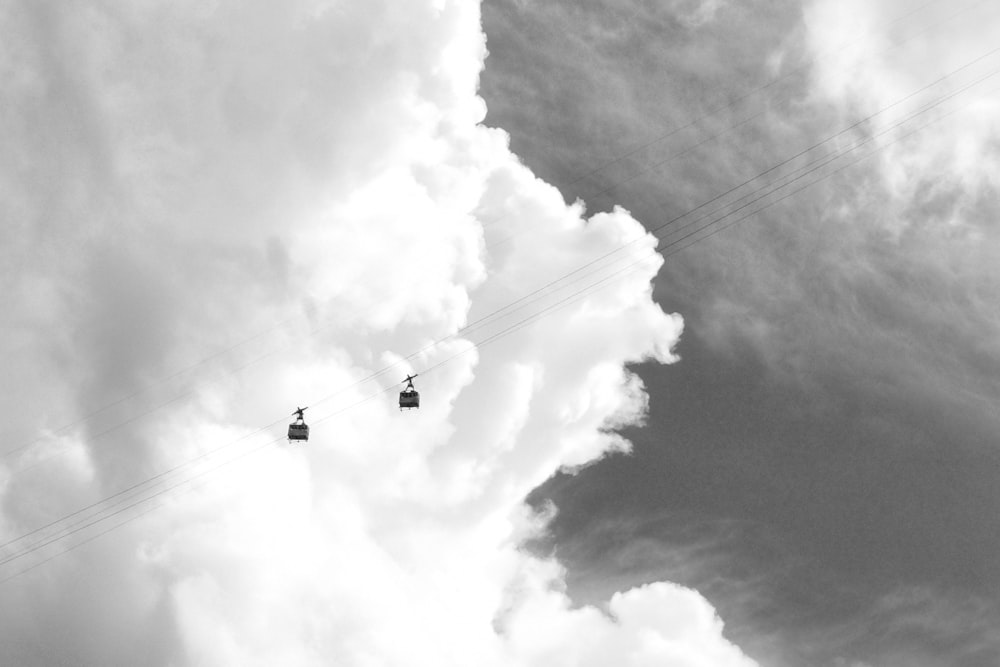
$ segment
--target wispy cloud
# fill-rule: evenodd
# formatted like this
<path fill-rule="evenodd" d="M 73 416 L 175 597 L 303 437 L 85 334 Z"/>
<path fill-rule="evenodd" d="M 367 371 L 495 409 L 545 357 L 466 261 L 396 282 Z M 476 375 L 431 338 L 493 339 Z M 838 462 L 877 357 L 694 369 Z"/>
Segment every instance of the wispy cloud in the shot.
<path fill-rule="evenodd" d="M 996 599 L 995 530 L 998 375 L 997 138 L 997 9 L 986 2 L 752 2 L 721 4 L 710 20 L 694 26 L 678 20 L 693 3 L 554 2 L 517 8 L 496 0 L 490 44 L 499 72 L 485 76 L 492 122 L 516 128 L 513 145 L 571 195 L 597 206 L 623 200 L 647 227 L 669 232 L 706 213 L 704 240 L 668 257 L 657 284 L 658 299 L 685 314 L 684 363 L 667 371 L 644 369 L 654 397 L 650 431 L 636 433 L 637 454 L 552 483 L 543 491 L 564 505 L 551 538 L 569 566 L 571 591 L 588 601 L 605 599 L 625 583 L 673 577 L 695 586 L 720 607 L 733 637 L 747 638 L 754 623 L 795 625 L 797 615 L 815 614 L 818 651 L 798 654 L 796 640 L 753 637 L 744 648 L 767 664 L 901 664 L 974 664 L 982 635 L 932 645 L 901 635 L 874 639 L 852 654 L 857 635 L 835 635 L 832 602 L 867 622 L 874 599 L 909 586 L 960 600 L 972 590 Z M 725 202 L 757 196 L 843 151 L 842 157 L 782 190 L 735 216 Z M 760 551 L 805 565 L 791 582 L 754 557 Z M 738 613 L 748 591 L 774 605 Z M 909 612 L 893 606 L 880 622 L 904 621 Z M 711 588 L 717 572 L 734 573 L 735 583 Z M 719 540 L 718 525 L 732 529 L 733 540 Z M 677 519 L 666 527 L 656 521 L 665 513 Z"/>

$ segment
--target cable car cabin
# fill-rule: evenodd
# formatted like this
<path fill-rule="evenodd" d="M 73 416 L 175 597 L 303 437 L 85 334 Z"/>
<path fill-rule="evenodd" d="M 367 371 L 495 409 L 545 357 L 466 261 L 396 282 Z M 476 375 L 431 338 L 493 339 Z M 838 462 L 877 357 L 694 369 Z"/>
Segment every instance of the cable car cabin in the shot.
<path fill-rule="evenodd" d="M 298 408 L 293 414 L 297 419 L 289 425 L 288 436 L 288 441 L 308 441 L 309 433 L 309 427 L 304 421 L 304 411 L 309 408 Z"/>
<path fill-rule="evenodd" d="M 417 375 L 408 375 L 405 381 L 408 385 L 400 392 L 399 401 L 400 410 L 415 408 L 419 408 L 419 393 L 414 389 L 413 380 Z"/>
<path fill-rule="evenodd" d="M 400 410 L 414 408 L 419 408 L 420 399 L 419 398 L 419 393 L 411 387 L 410 387 L 400 392 L 399 403 Z"/>
<path fill-rule="evenodd" d="M 297 422 L 289 425 L 288 434 L 288 441 L 308 441 L 309 435 L 309 426 L 303 422 Z"/>

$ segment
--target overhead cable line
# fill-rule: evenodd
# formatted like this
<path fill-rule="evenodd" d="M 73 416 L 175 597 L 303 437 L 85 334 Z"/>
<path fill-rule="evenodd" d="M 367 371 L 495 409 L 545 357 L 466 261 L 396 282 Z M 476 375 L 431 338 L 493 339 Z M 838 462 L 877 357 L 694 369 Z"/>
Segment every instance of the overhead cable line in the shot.
<path fill-rule="evenodd" d="M 204 358 L 191 365 L 129 393 L 72 421 L 55 428 L 50 432 L 54 435 L 58 435 L 128 400 L 136 397 L 159 385 L 181 376 L 248 343 L 271 333 L 296 318 L 292 317 L 283 320 L 274 326 Z M 616 158 L 601 165 L 574 180 L 571 184 L 619 162 L 648 146 L 657 143 L 678 132 L 688 128 L 720 111 L 727 109 L 791 76 L 830 54 L 829 53 L 812 60 L 724 105 L 716 108 L 683 126 L 670 131 Z M 757 117 L 757 114 L 664 160 L 621 182 L 606 187 L 592 196 L 599 196 L 668 161 L 675 159 Z M 93 441 L 128 423 L 135 421 L 192 394 L 191 389 L 128 420 L 88 437 L 88 441 Z M 899 46 L 933 28 L 937 28 L 986 0 L 975 0 L 950 16 L 944 21 L 933 24 L 878 53 L 883 53 Z M 931 0 L 886 23 L 882 27 L 887 28 L 900 22 L 940 0 Z M 0 456 L 7 458 L 40 442 L 46 436 L 39 436 L 33 440 L 8 450 Z M 20 470 L 30 469 L 63 452 L 59 451 L 36 461 Z M 284 348 L 279 348 L 239 367 L 235 372 L 243 369 Z M 836 50 L 859 40 L 855 39 L 842 43 Z M 509 241 L 511 237 L 490 245 L 500 245 Z M 316 328 L 313 333 L 327 327 Z"/>
<path fill-rule="evenodd" d="M 852 130 L 938 84 L 995 53 L 1000 49 L 993 49 L 904 97 L 856 121 L 842 130 L 819 141 L 735 186 L 711 198 L 650 230 L 654 233 L 704 207 L 732 193 L 750 183 L 780 168 L 820 146 Z M 512 309 L 517 310 L 530 303 L 550 288 L 569 277 L 587 269 L 629 246 L 633 241 L 609 252 L 540 287 L 512 302 L 468 324 L 455 332 L 434 341 L 400 361 L 372 374 L 341 390 L 345 391 L 362 383 L 378 377 L 446 341 L 453 340 L 471 333 L 503 313 Z M 91 436 L 87 441 L 92 441 L 125 425 L 133 422 L 194 393 L 196 389 L 190 389 L 140 414 Z M 240 366 L 237 370 L 241 370 L 272 354 L 271 352 Z M 57 452 L 26 467 L 33 467 L 63 452 Z"/>
<path fill-rule="evenodd" d="M 477 344 L 465 350 L 454 355 L 448 359 L 444 360 L 424 371 L 426 373 L 446 363 L 452 359 L 462 355 L 474 349 L 479 349 L 494 341 L 499 339 L 519 329 L 533 321 L 541 318 L 545 313 L 550 312 L 554 309 L 563 307 L 576 300 L 581 298 L 595 289 L 601 284 L 605 284 L 614 276 L 609 276 L 580 290 L 566 297 L 565 297 L 555 304 L 551 304 L 545 308 L 543 310 L 533 314 L 514 324 L 509 326 L 501 332 L 498 332 L 487 338 L 481 341 Z M 228 462 L 225 462 L 209 470 L 194 476 L 190 478 L 185 482 L 178 483 L 166 489 L 164 489 L 137 501 L 131 504 L 127 507 L 120 510 L 117 510 L 113 513 L 107 514 L 103 517 L 91 522 L 89 522 L 84 525 L 75 526 L 67 535 L 61 535 L 57 538 L 47 541 L 43 544 L 39 544 L 24 553 L 20 555 L 16 555 L 12 558 L 18 558 L 50 544 L 71 534 L 78 532 L 92 526 L 101 521 L 111 517 L 116 516 L 130 508 L 159 496 L 184 484 L 211 471 L 228 464 Z M 923 113 L 932 108 L 937 106 L 944 101 L 953 97 L 963 91 L 996 74 L 997 72 L 994 73 L 982 78 L 976 82 L 969 84 L 961 90 L 955 92 L 943 98 L 937 103 L 925 106 L 925 108 L 898 122 L 891 128 L 880 133 L 876 136 L 880 136 L 910 120 L 918 115 Z M 772 202 L 742 217 L 738 220 L 734 221 L 724 227 L 729 227 L 739 221 L 756 214 L 758 212 L 764 208 L 772 205 L 777 202 Z M 834 172 L 832 172 L 823 176 L 812 183 L 809 184 L 782 198 L 780 201 L 797 192 L 818 182 L 828 177 Z M 666 249 L 674 245 L 678 244 L 691 236 L 690 234 L 680 239 L 677 239 L 666 245 Z M 713 221 L 691 233 L 695 234 L 706 229 L 711 225 L 725 218 L 723 215 L 723 218 Z M 717 230 L 712 232 L 704 237 L 694 240 L 690 243 L 676 250 L 675 252 L 681 250 L 702 239 L 715 233 L 721 230 Z M 359 402 L 358 405 L 362 402 L 366 402 L 391 389 L 391 386 L 390 388 L 366 398 Z M 81 512 L 79 511 L 50 524 L 53 525 L 62 521 L 69 517 L 77 515 Z M 830 162 L 825 163 L 822 164 L 806 173 L 810 173 L 824 166 Z M 142 482 L 130 488 L 130 489 L 138 487 L 146 482 Z M 258 432 L 264 428 L 268 428 L 278 422 L 273 422 L 272 424 L 257 431 Z M 266 444 L 269 446 L 281 439 L 279 439 Z M 845 154 L 850 151 L 842 153 L 834 158 L 835 159 Z M 323 418 L 323 420 L 331 418 L 334 415 L 330 415 Z M 849 150 L 853 150 L 862 144 L 858 144 Z M 849 165 L 846 165 L 834 171 L 839 171 Z M 341 412 L 355 406 L 351 405 L 341 411 Z M 789 182 L 778 187 L 784 187 L 790 184 Z M 243 455 L 229 461 L 230 462 L 237 459 L 242 458 Z M 113 498 L 119 495 L 125 491 L 110 497 L 108 498 Z M 756 201 L 768 195 L 761 195 Z M 880 148 L 868 155 L 870 155 L 882 149 Z M 18 540 L 13 540 L 6 544 L 10 544 Z M 174 469 L 180 469 L 184 464 L 183 464 Z M 730 215 L 734 212 L 726 213 L 726 216 Z M 39 529 L 29 534 L 37 533 Z M 927 125 L 929 125 L 938 121 L 933 121 Z M 668 256 L 674 254 L 674 252 L 670 252 Z M 2 564 L 10 560 L 1 562 L 0 564 Z M 105 499 L 102 503 L 109 499 Z M 652 253 L 648 256 L 651 257 Z M 797 180 L 800 177 L 796 177 Z M 161 473 L 162 475 L 167 473 Z M 622 272 L 620 271 L 615 274 Z M 95 503 L 96 505 L 100 503 Z M 152 479 L 160 476 L 157 476 Z"/>
<path fill-rule="evenodd" d="M 44 537 L 13 554 L 0 558 L 0 567 L 20 559 L 87 529 L 120 515 L 131 509 L 186 486 L 199 479 L 250 456 L 261 452 L 286 439 L 282 436 L 269 441 L 160 489 L 154 491 L 138 499 L 127 498 L 104 509 L 110 510 L 117 507 L 114 511 L 97 512 Z M 56 525 L 87 510 L 102 504 L 144 484 L 154 480 L 161 482 L 168 473 L 181 468 L 181 465 L 171 470 L 152 477 L 129 488 L 67 515 L 62 518 L 7 542 L 0 546 L 8 546 L 45 529 Z M 366 397 L 314 422 L 320 423 L 377 398 L 392 390 L 394 385 Z M 101 535 L 145 515 L 149 511 L 144 511 L 117 524 L 113 528 L 98 534 Z M 242 440 L 257 434 L 279 423 L 276 421 L 238 439 Z M 34 569 L 34 565 L 5 579 L 0 579 L 1 583 Z M 57 556 L 67 552 L 91 540 L 87 539 L 65 550 Z M 52 558 L 41 561 L 48 562 Z"/>
<path fill-rule="evenodd" d="M 723 130 L 677 152 L 673 153 L 651 165 L 641 168 L 635 173 L 619 181 L 611 183 L 588 196 L 587 199 L 595 198 L 607 194 L 628 183 L 664 165 L 688 154 L 700 147 L 731 132 L 763 114 L 763 111 L 734 124 Z M 573 185 L 586 177 L 597 173 L 609 165 L 618 162 L 652 144 L 663 140 L 674 134 L 690 127 L 718 112 L 733 106 L 798 71 L 814 63 L 810 62 L 763 87 L 755 90 L 727 105 L 702 116 L 682 127 L 677 128 L 658 138 L 614 160 L 598 167 L 568 184 Z M 986 0 L 975 0 L 951 15 L 942 22 L 933 23 L 911 35 L 874 54 L 880 55 L 893 50 L 933 29 L 938 29 L 943 25 L 976 6 L 982 3 Z M 490 249 L 506 244 L 527 232 L 519 231 L 486 246 Z M 861 60 L 849 69 L 855 69 L 866 63 Z M 939 0 L 933 0 L 924 5 L 933 4 Z M 898 22 L 901 18 L 887 25 Z M 906 14 L 908 16 L 918 10 Z"/>
<path fill-rule="evenodd" d="M 528 293 L 498 309 L 479 318 L 453 333 L 432 342 L 401 360 L 363 378 L 322 400 L 327 400 L 362 383 L 376 378 L 448 340 L 453 340 L 477 330 L 503 313 L 520 309 L 544 296 L 543 293 L 559 283 L 631 245 L 634 241 L 609 252 Z M 948 78 L 1000 50 L 995 49 L 986 53 L 876 112 L 856 121 L 846 128 L 810 146 L 722 193 L 717 195 L 680 215 L 650 230 L 655 234 L 669 225 L 698 210 L 720 199 L 757 179 L 806 154 L 819 146 L 840 136 Z M 192 390 L 167 402 L 165 405 L 193 392 Z M 134 421 L 139 417 L 133 417 L 125 423 Z M 121 426 L 119 425 L 107 430 L 112 430 Z"/>
<path fill-rule="evenodd" d="M 710 198 L 674 217 L 648 230 L 655 235 L 669 226 L 718 201 L 763 177 L 770 174 L 804 156 L 817 148 L 838 138 L 862 126 L 875 118 L 939 84 L 1000 51 L 999 46 L 983 54 L 901 98 L 885 106 L 874 112 L 856 120 L 841 130 L 818 141 L 734 186 Z M 639 237 L 631 241 L 611 250 L 529 293 L 519 300 L 527 299 L 578 273 L 582 272 L 638 242 L 644 237 Z"/>
<path fill-rule="evenodd" d="M 141 387 L 77 418 L 52 429 L 51 434 L 58 435 L 93 418 L 100 414 L 129 400 L 149 391 L 155 387 L 170 381 L 198 368 L 274 331 L 295 319 L 294 315 L 283 320 L 269 329 L 259 332 L 228 347 L 217 351 L 181 369 Z M 38 436 L 33 440 L 11 448 L 3 452 L 0 457 L 7 458 L 27 449 L 41 441 L 46 436 Z M 173 399 L 176 400 L 191 393 L 187 392 Z M 166 404 L 155 407 L 151 412 L 158 409 Z M 249 363 L 257 363 L 262 357 Z M 92 437 L 100 437 L 102 433 Z M 242 369 L 246 366 L 241 366 L 238 370 Z"/>
<path fill-rule="evenodd" d="M 592 169 L 573 178 L 567 185 L 573 186 L 583 180 L 619 163 L 649 147 L 661 142 L 682 131 L 695 126 L 718 113 L 727 110 L 814 65 L 847 46 L 859 41 L 860 37 L 845 41 L 825 54 L 810 59 L 780 76 L 772 77 L 769 81 L 726 103 L 715 107 L 684 124 L 667 131 L 611 159 L 600 164 Z M 911 39 L 932 29 L 937 28 L 986 0 L 975 0 L 953 14 L 943 21 L 932 23 L 919 32 L 877 53 L 879 55 L 897 48 Z M 933 4 L 938 4 L 942 0 L 930 0 L 883 24 L 880 28 L 887 28 L 900 22 Z M 493 220 L 482 223 L 485 229 L 506 217 L 501 216 Z M 873 35 L 880 27 L 876 27 L 868 33 Z M 506 239 L 495 243 L 499 245 L 505 243 Z M 603 194 L 604 190 L 592 196 Z"/>

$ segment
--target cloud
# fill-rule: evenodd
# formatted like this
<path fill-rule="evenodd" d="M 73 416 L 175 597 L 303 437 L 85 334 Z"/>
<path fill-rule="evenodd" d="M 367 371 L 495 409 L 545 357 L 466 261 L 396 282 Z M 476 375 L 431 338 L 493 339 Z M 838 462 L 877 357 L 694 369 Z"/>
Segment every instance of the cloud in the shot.
<path fill-rule="evenodd" d="M 929 405 L 946 401 L 988 430 L 994 426 L 983 410 L 1000 392 L 994 376 L 1000 351 L 995 345 L 997 324 L 991 297 L 1000 282 L 996 250 L 998 131 L 995 110 L 1000 100 L 994 73 L 999 60 L 987 26 L 996 25 L 996 11 L 982 3 L 914 9 L 901 2 L 841 3 L 817 0 L 806 7 L 802 17 L 808 77 L 783 105 L 783 113 L 768 119 L 765 169 L 842 129 L 858 124 L 808 155 L 810 160 L 872 140 L 847 158 L 859 157 L 879 147 L 871 156 L 836 173 L 823 169 L 795 186 L 830 175 L 809 188 L 765 210 L 747 222 L 685 252 L 665 272 L 680 295 L 699 293 L 690 326 L 716 350 L 758 357 L 776 378 L 811 389 L 809 395 L 831 397 L 833 387 L 852 385 L 881 396 L 904 395 Z M 895 128 L 901 121 L 949 95 L 955 97 Z"/>
<path fill-rule="evenodd" d="M 716 641 L 722 630 L 722 624 L 709 604 L 696 591 L 661 582 L 638 587 L 624 593 L 616 593 L 608 603 L 608 616 L 591 607 L 570 610 L 565 596 L 556 592 L 543 597 L 538 596 L 524 604 L 517 618 L 509 623 L 507 630 L 514 644 L 530 658 L 532 664 L 596 666 L 609 664 L 636 665 L 756 665 L 731 645 Z"/>
<path fill-rule="evenodd" d="M 885 665 L 889 667 L 912 665 L 919 667 L 942 664 L 990 664 L 996 661 L 998 654 L 996 623 L 997 606 L 995 602 L 969 592 L 949 591 L 932 585 L 908 586 L 901 585 L 882 592 L 869 591 L 872 596 L 855 616 L 825 626 L 799 630 L 799 639 L 809 646 L 808 654 L 831 654 L 828 645 L 833 644 L 840 649 L 841 656 L 832 659 L 832 667 L 864 667 L 868 665 Z"/>
<path fill-rule="evenodd" d="M 747 244 L 745 263 L 753 266 L 755 294 L 717 302 L 720 334 L 731 323 L 753 340 L 775 367 L 793 367 L 801 378 L 811 369 L 854 366 L 859 359 L 868 371 L 874 361 L 890 383 L 898 382 L 917 391 L 932 376 L 966 395 L 995 396 L 998 388 L 981 366 L 994 367 L 999 352 L 992 343 L 996 326 L 990 302 L 1000 276 L 995 272 L 995 206 L 998 128 L 992 111 L 1000 101 L 995 85 L 988 80 L 960 94 L 939 109 L 877 139 L 882 151 L 815 187 L 789 209 L 767 212 L 770 229 L 762 242 L 737 239 L 726 244 Z M 838 139 L 844 147 L 884 130 L 907 115 L 990 74 L 997 64 L 997 54 L 976 61 L 993 48 L 985 30 L 968 30 L 958 46 L 955 31 L 996 20 L 993 12 L 979 5 L 957 12 L 935 7 L 939 16 L 906 14 L 901 3 L 814 3 L 806 11 L 807 43 L 814 60 L 810 103 L 839 128 L 893 104 L 941 77 L 948 78 Z M 794 303 L 816 303 L 819 307 L 794 313 Z M 937 121 L 923 131 L 905 134 L 930 121 Z M 891 34 L 880 43 L 872 35 Z"/>
<path fill-rule="evenodd" d="M 10 84 L 2 92 L 0 195 L 3 216 L 4 358 L 18 389 L 4 400 L 3 540 L 7 542 L 169 469 L 172 474 L 4 547 L 1 656 L 9 664 L 290 665 L 554 664 L 578 656 L 627 664 L 752 665 L 722 634 L 722 623 L 699 594 L 665 583 L 615 595 L 605 614 L 593 608 L 573 609 L 562 592 L 562 568 L 519 549 L 546 524 L 523 505 L 526 493 L 554 473 L 629 447 L 612 429 L 642 420 L 647 402 L 641 382 L 624 364 L 647 359 L 670 362 L 683 322 L 652 303 L 650 282 L 660 263 L 640 225 L 622 208 L 589 217 L 528 171 L 508 149 L 506 134 L 477 125 L 486 110 L 475 92 L 486 49 L 475 4 L 462 2 L 132 4 L 3 3 L 0 66 Z M 624 243 L 632 242 L 614 265 L 465 333 L 460 329 Z M 421 373 L 422 408 L 402 415 L 392 404 L 395 380 L 412 369 Z M 285 414 L 306 403 L 313 432 L 308 446 L 279 443 Z M 646 256 L 635 268 L 569 302 L 562 298 Z M 373 370 L 398 363 L 388 376 L 366 380 Z"/>

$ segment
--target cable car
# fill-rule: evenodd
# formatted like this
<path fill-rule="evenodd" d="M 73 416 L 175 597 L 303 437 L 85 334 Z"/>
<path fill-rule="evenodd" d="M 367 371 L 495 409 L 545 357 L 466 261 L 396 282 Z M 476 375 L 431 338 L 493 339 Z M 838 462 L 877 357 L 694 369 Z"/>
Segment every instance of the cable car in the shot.
<path fill-rule="evenodd" d="M 292 415 L 296 417 L 296 421 L 289 425 L 288 432 L 288 441 L 308 441 L 309 433 L 309 427 L 304 421 L 304 417 L 303 413 L 306 408 L 298 408 Z"/>
<path fill-rule="evenodd" d="M 399 399 L 399 404 L 400 410 L 406 409 L 419 408 L 419 393 L 414 389 L 413 380 L 418 375 L 408 375 L 405 381 L 408 385 L 400 392 Z"/>

